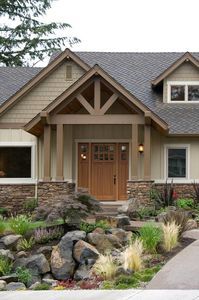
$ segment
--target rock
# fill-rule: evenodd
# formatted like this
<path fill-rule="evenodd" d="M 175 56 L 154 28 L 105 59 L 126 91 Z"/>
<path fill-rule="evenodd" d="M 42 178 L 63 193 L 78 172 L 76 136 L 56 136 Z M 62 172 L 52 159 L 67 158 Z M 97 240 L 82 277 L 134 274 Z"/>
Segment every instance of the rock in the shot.
<path fill-rule="evenodd" d="M 104 234 L 90 233 L 87 235 L 88 241 L 89 243 L 95 246 L 97 250 L 101 253 L 104 253 L 115 248 L 121 248 L 122 246 L 118 238 L 115 236 L 111 234 Z"/>
<path fill-rule="evenodd" d="M 28 256 L 28 255 L 25 251 L 21 251 L 16 254 L 16 258 L 24 258 Z"/>
<path fill-rule="evenodd" d="M 45 283 L 52 287 L 53 287 L 57 286 L 58 282 L 57 280 L 51 279 L 47 279 L 43 278 L 42 281 L 42 283 Z"/>
<path fill-rule="evenodd" d="M 6 249 L 8 250 L 2 249 L 0 249 L 0 256 L 2 256 L 6 258 L 8 258 L 13 261 L 14 259 L 14 257 L 10 250 Z"/>
<path fill-rule="evenodd" d="M 34 283 L 29 287 L 29 290 L 33 290 L 42 283 L 38 281 Z"/>
<path fill-rule="evenodd" d="M 199 229 L 191 229 L 193 230 L 188 230 L 182 233 L 182 238 L 188 238 L 196 240 L 199 240 Z"/>
<path fill-rule="evenodd" d="M 139 210 L 140 206 L 139 201 L 137 199 L 131 198 L 125 202 L 122 206 L 118 208 L 118 213 L 125 214 L 129 216 L 134 212 L 137 212 Z"/>
<path fill-rule="evenodd" d="M 14 274 L 7 275 L 0 277 L 0 280 L 2 280 L 6 282 L 7 283 L 13 282 L 17 282 L 18 281 L 18 277 L 17 274 L 13 273 Z"/>
<path fill-rule="evenodd" d="M 128 202 L 126 202 L 121 206 L 120 206 L 117 210 L 119 214 L 127 214 L 128 210 L 128 205 L 129 207 Z"/>
<path fill-rule="evenodd" d="M 7 249 L 8 248 L 14 250 L 16 250 L 17 244 L 22 237 L 21 235 L 16 235 L 10 234 L 12 235 L 3 236 L 5 237 L 1 238 L 1 240 Z"/>
<path fill-rule="evenodd" d="M 118 238 L 120 243 L 124 245 L 129 241 L 132 235 L 132 232 L 128 232 L 120 228 L 112 228 L 114 229 L 110 229 L 109 232 Z"/>
<path fill-rule="evenodd" d="M 14 263 L 14 269 L 16 269 L 18 267 L 25 267 L 29 269 L 36 275 L 40 274 L 44 274 L 50 271 L 50 267 L 48 262 L 46 258 L 43 254 L 35 254 L 37 255 L 33 255 L 27 258 L 18 258 Z"/>
<path fill-rule="evenodd" d="M 28 283 L 27 287 L 29 288 L 31 286 L 37 282 L 41 283 L 41 276 L 37 274 L 34 274 L 34 272 L 31 274 L 32 276 L 29 282 Z M 31 270 L 30 271 L 31 273 Z"/>
<path fill-rule="evenodd" d="M 78 281 L 83 280 L 88 280 L 91 276 L 90 269 L 91 271 L 91 266 L 85 265 L 80 265 L 76 271 L 74 275 L 74 279 Z"/>
<path fill-rule="evenodd" d="M 105 234 L 105 233 L 104 229 L 100 228 L 97 228 L 93 230 L 92 233 L 94 233 Z"/>
<path fill-rule="evenodd" d="M 0 249 L 6 249 L 6 247 L 3 242 L 3 241 L 0 240 Z"/>
<path fill-rule="evenodd" d="M 52 210 L 53 209 L 47 206 L 40 206 L 36 208 L 34 212 L 34 218 L 33 216 L 34 221 L 41 221 L 46 220 L 49 214 L 50 214 Z"/>
<path fill-rule="evenodd" d="M 127 275 L 128 276 L 133 274 L 135 272 L 133 271 L 128 269 L 126 270 L 122 267 L 121 266 L 119 267 L 118 268 L 116 272 L 116 276 L 123 275 Z"/>
<path fill-rule="evenodd" d="M 86 232 L 78 230 L 74 230 L 74 231 L 67 232 L 64 236 L 68 237 L 68 238 L 72 239 L 72 241 L 76 242 L 80 240 L 84 240 L 86 237 Z"/>
<path fill-rule="evenodd" d="M 196 229 L 197 227 L 197 221 L 193 220 L 194 219 L 189 219 L 187 222 L 186 226 L 187 230 Z"/>
<path fill-rule="evenodd" d="M 73 242 L 73 240 L 67 236 L 64 236 L 58 245 L 54 247 L 51 256 L 51 267 L 52 273 L 55 278 L 55 279 L 62 280 L 66 280 L 73 276 L 75 267 L 75 262 L 72 256 Z"/>
<path fill-rule="evenodd" d="M 0 291 L 2 291 L 6 290 L 6 282 L 4 280 L 0 280 Z"/>
<path fill-rule="evenodd" d="M 41 254 L 46 255 L 44 256 L 48 259 L 46 260 L 50 260 L 51 255 L 53 247 L 51 246 L 44 246 L 40 247 L 37 251 L 37 254 Z"/>
<path fill-rule="evenodd" d="M 79 240 L 75 245 L 73 251 L 73 256 L 78 263 L 85 264 L 91 263 L 91 261 L 87 261 L 92 259 L 94 263 L 97 259 L 99 255 L 99 253 L 97 249 L 93 246 L 86 242 L 81 240 Z"/>
<path fill-rule="evenodd" d="M 7 284 L 6 289 L 8 291 L 13 291 L 22 290 L 26 290 L 26 287 L 23 283 L 19 282 L 9 282 L 11 283 Z"/>
<path fill-rule="evenodd" d="M 122 228 L 123 226 L 130 225 L 130 220 L 128 216 L 122 215 L 120 215 L 115 218 L 117 223 L 117 228 Z"/>
<path fill-rule="evenodd" d="M 162 212 L 155 217 L 156 222 L 158 222 L 163 223 L 164 221 L 165 216 L 166 218 L 167 212 Z"/>
<path fill-rule="evenodd" d="M 43 279 L 53 279 L 53 277 L 51 273 L 47 273 L 43 275 Z"/>

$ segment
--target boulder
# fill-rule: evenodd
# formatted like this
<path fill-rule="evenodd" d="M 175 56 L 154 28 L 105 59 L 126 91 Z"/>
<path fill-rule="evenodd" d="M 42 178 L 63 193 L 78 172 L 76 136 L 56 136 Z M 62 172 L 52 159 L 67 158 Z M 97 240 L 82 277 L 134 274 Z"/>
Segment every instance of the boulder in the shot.
<path fill-rule="evenodd" d="M 46 255 L 44 256 L 48 259 L 46 260 L 50 260 L 51 255 L 53 247 L 51 246 L 44 246 L 40 247 L 37 251 L 37 254 L 41 254 Z"/>
<path fill-rule="evenodd" d="M 76 271 L 74 275 L 74 279 L 78 281 L 82 280 L 86 280 L 90 279 L 91 275 L 90 269 L 91 271 L 91 266 L 86 265 L 82 264 L 84 265 L 80 265 Z"/>
<path fill-rule="evenodd" d="M 67 236 L 65 235 L 57 246 L 54 246 L 53 249 L 51 256 L 51 267 L 52 273 L 55 278 L 55 279 L 62 280 L 66 280 L 73 276 L 75 267 L 75 262 L 72 256 L 73 244 L 73 240 Z"/>
<path fill-rule="evenodd" d="M 2 291 L 6 290 L 6 282 L 4 280 L 0 280 L 0 291 Z"/>
<path fill-rule="evenodd" d="M 118 208 L 118 213 L 122 214 L 126 214 L 126 215 L 130 216 L 139 210 L 140 206 L 139 201 L 137 199 L 131 198 L 125 202 L 122 206 Z"/>
<path fill-rule="evenodd" d="M 1 243 L 2 241 L 6 248 L 8 248 L 14 250 L 16 250 L 17 246 L 17 244 L 22 237 L 21 235 L 17 235 L 12 234 L 5 236 L 1 238 Z"/>
<path fill-rule="evenodd" d="M 13 261 L 14 259 L 14 257 L 10 250 L 6 249 L 8 250 L 2 249 L 0 249 L 0 256 L 3 257 L 8 258 Z"/>
<path fill-rule="evenodd" d="M 163 223 L 164 221 L 165 216 L 166 218 L 167 212 L 162 212 L 155 217 L 155 221 L 158 222 Z"/>
<path fill-rule="evenodd" d="M 187 230 L 190 230 L 198 228 L 197 227 L 197 221 L 193 219 L 189 219 L 187 222 L 186 226 Z"/>
<path fill-rule="evenodd" d="M 100 253 L 104 253 L 115 248 L 121 248 L 122 246 L 118 238 L 115 236 L 111 234 L 103 234 L 93 233 L 89 233 L 87 236 L 88 242 L 96 247 L 96 248 Z"/>
<path fill-rule="evenodd" d="M 68 238 L 72 239 L 73 242 L 76 242 L 80 240 L 84 240 L 86 237 L 86 232 L 78 230 L 74 230 L 74 231 L 67 232 L 64 236 L 68 237 Z"/>
<path fill-rule="evenodd" d="M 127 225 L 130 225 L 130 218 L 128 216 L 122 215 L 120 215 L 115 218 L 117 223 L 117 228 L 121 228 Z"/>
<path fill-rule="evenodd" d="M 128 230 L 128 232 L 120 228 L 112 228 L 114 229 L 110 229 L 109 232 L 110 233 L 118 238 L 120 243 L 124 245 L 129 241 L 132 235 L 132 232 L 129 232 Z"/>
<path fill-rule="evenodd" d="M 99 228 L 95 228 L 92 232 L 93 233 L 105 234 L 105 233 L 104 229 L 97 227 Z"/>
<path fill-rule="evenodd" d="M 86 242 L 82 240 L 79 240 L 75 245 L 73 251 L 73 256 L 78 263 L 83 264 L 90 264 L 91 261 L 88 261 L 92 259 L 92 261 L 94 264 L 97 258 L 98 258 L 99 254 L 98 250 L 93 246 Z"/>
<path fill-rule="evenodd" d="M 25 267 L 31 270 L 33 274 L 37 275 L 44 274 L 50 271 L 50 267 L 48 262 L 46 258 L 43 254 L 35 254 L 37 255 L 33 255 L 27 258 L 18 258 L 14 263 L 14 269 L 16 269 L 18 267 Z"/>
<path fill-rule="evenodd" d="M 7 284 L 6 289 L 8 291 L 15 291 L 22 290 L 26 290 L 26 287 L 24 283 L 18 282 L 9 282 L 11 283 Z"/>
<path fill-rule="evenodd" d="M 42 283 L 45 283 L 52 287 L 53 287 L 57 286 L 58 282 L 57 280 L 51 279 L 47 279 L 43 278 L 42 281 Z"/>
<path fill-rule="evenodd" d="M 16 258 L 24 258 L 28 256 L 28 255 L 25 251 L 21 251 L 16 254 Z"/>
<path fill-rule="evenodd" d="M 38 286 L 42 283 L 38 281 L 34 283 L 30 286 L 29 285 L 29 290 L 35 290 L 33 289 L 37 288 L 37 286 Z"/>
<path fill-rule="evenodd" d="M 13 273 L 14 274 L 7 275 L 0 277 L 0 280 L 2 280 L 6 282 L 7 283 L 13 282 L 17 282 L 18 281 L 18 277 L 17 274 Z"/>

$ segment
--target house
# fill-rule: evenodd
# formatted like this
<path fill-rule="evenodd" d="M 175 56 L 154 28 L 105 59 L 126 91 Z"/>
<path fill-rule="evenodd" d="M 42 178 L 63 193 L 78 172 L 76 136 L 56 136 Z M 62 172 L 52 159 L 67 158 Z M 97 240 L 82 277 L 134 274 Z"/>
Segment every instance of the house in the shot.
<path fill-rule="evenodd" d="M 123 53 L 73 52 L 67 49 L 63 52 L 55 55 L 44 69 L 38 68 L 19 67 L 15 68 L 0 67 L 0 207 L 6 206 L 16 210 L 21 208 L 26 198 L 37 197 L 41 203 L 51 205 L 60 193 L 68 193 L 79 187 L 87 188 L 98 200 L 125 200 L 130 196 L 136 197 L 143 203 L 149 202 L 149 192 L 152 185 L 162 185 L 166 179 L 174 181 L 177 193 L 186 197 L 190 196 L 192 189 L 192 182 L 199 179 L 199 53 Z"/>

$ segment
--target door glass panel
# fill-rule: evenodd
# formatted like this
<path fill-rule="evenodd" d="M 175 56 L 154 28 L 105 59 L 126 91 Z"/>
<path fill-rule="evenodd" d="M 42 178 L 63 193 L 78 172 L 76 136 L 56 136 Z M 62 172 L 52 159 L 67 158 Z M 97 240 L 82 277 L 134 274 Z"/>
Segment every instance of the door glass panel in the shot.
<path fill-rule="evenodd" d="M 115 145 L 101 144 L 99 145 L 94 145 L 93 150 L 93 158 L 96 162 L 96 160 L 101 161 L 113 161 L 115 158 Z"/>
<path fill-rule="evenodd" d="M 80 145 L 80 156 L 81 160 L 82 160 L 86 161 L 88 158 L 88 144 L 84 144 Z"/>
<path fill-rule="evenodd" d="M 120 160 L 125 161 L 127 161 L 128 157 L 128 154 L 127 145 L 120 145 L 119 151 L 120 149 L 119 153 L 120 151 Z"/>

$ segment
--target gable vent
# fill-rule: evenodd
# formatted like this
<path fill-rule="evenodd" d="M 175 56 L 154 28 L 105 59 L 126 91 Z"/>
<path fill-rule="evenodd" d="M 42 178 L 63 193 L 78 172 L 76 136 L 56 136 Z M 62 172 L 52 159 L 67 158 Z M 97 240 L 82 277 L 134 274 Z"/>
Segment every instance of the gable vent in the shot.
<path fill-rule="evenodd" d="M 72 65 L 66 65 L 66 80 L 72 80 Z"/>

